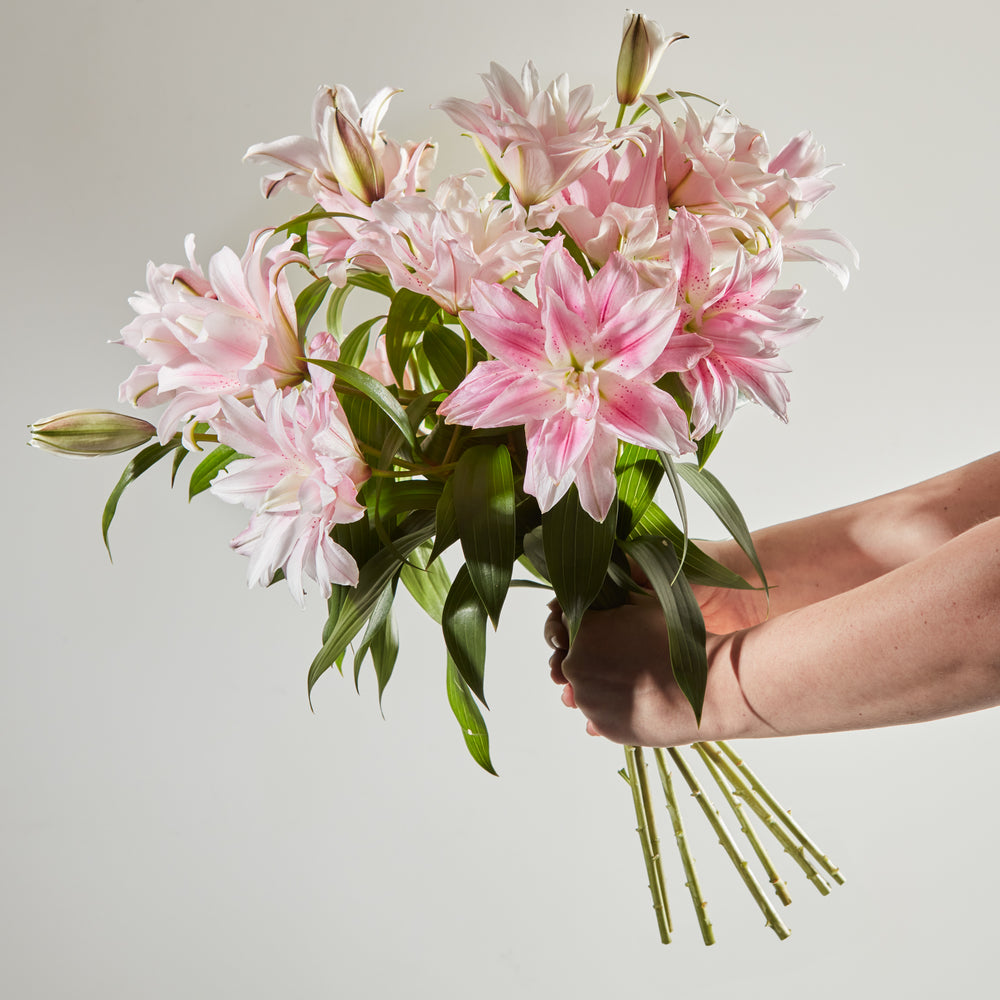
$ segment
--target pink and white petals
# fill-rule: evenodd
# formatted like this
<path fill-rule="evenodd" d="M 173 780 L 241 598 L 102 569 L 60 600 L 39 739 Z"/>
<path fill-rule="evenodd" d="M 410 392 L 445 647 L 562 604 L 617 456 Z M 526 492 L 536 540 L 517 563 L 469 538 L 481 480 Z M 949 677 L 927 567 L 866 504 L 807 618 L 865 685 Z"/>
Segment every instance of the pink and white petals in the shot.
<path fill-rule="evenodd" d="M 354 559 L 328 536 L 335 524 L 352 522 L 364 516 L 364 509 L 357 501 L 357 490 L 369 475 L 336 397 L 309 384 L 283 392 L 271 382 L 254 390 L 254 409 L 229 399 L 221 400 L 222 419 L 216 424 L 220 441 L 251 457 L 236 461 L 211 484 L 212 492 L 226 502 L 242 504 L 254 512 L 249 527 L 232 541 L 235 550 L 249 557 L 248 585 L 268 585 L 279 570 L 283 571 L 293 596 L 302 605 L 304 598 L 304 576 L 314 580 L 322 597 L 328 597 L 334 584 L 356 585 L 359 571 Z"/>
<path fill-rule="evenodd" d="M 219 412 L 219 399 L 232 396 L 248 397 L 253 386 L 269 380 L 283 386 L 300 382 L 306 373 L 299 346 L 293 294 L 285 270 L 290 264 L 306 264 L 305 258 L 291 251 L 291 240 L 267 250 L 268 230 L 253 234 L 242 258 L 226 247 L 211 258 L 206 279 L 193 260 L 193 239 L 187 239 L 192 268 L 148 267 L 148 289 L 131 300 L 139 316 L 123 329 L 120 342 L 134 349 L 145 360 L 120 387 L 120 398 L 142 407 L 167 403 L 158 425 L 159 440 L 166 443 L 183 424 L 212 420 Z"/>
<path fill-rule="evenodd" d="M 631 262 L 616 254 L 590 282 L 557 238 L 546 247 L 535 283 L 538 305 L 518 298 L 502 287 L 475 283 L 473 297 L 475 308 L 462 316 L 467 328 L 496 358 L 479 365 L 438 408 L 447 421 L 479 427 L 525 426 L 527 447 L 526 492 L 535 496 L 543 512 L 549 509 L 576 482 L 584 508 L 597 520 L 604 520 L 614 496 L 614 468 L 618 439 L 682 454 L 695 449 L 687 433 L 687 419 L 673 398 L 653 384 L 663 371 L 658 362 L 668 348 L 679 315 L 671 288 L 638 293 L 639 279 Z"/>

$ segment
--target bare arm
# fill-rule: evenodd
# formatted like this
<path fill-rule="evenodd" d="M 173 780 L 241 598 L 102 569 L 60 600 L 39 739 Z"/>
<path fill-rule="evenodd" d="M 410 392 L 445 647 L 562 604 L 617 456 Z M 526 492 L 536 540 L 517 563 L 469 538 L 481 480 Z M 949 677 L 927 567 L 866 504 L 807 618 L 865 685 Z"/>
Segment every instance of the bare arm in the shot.
<path fill-rule="evenodd" d="M 980 523 L 1000 515 L 1000 452 L 929 480 L 869 500 L 757 531 L 752 537 L 771 586 L 770 615 L 775 616 L 853 589 L 928 553 Z M 698 594 L 710 631 L 729 632 L 763 621 L 768 615 L 768 599 L 758 594 L 700 588 Z M 749 580 L 758 582 L 748 559 L 733 542 L 703 544 L 713 556 Z"/>
<path fill-rule="evenodd" d="M 1000 704 L 1000 516 L 971 528 L 921 555 L 862 584 L 731 635 L 708 637 L 709 677 L 702 727 L 696 728 L 692 712 L 671 678 L 659 608 L 651 600 L 586 616 L 572 650 L 558 664 L 569 686 L 563 699 L 586 714 L 591 731 L 626 744 L 677 745 L 703 739 L 788 735 L 894 725 L 933 719 Z"/>

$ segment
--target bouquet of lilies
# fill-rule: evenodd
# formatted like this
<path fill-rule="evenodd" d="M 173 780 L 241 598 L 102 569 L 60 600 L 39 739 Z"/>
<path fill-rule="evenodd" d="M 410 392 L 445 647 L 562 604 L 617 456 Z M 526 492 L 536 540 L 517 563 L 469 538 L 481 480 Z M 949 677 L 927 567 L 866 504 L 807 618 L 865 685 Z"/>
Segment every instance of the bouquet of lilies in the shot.
<path fill-rule="evenodd" d="M 475 174 L 449 177 L 431 188 L 436 148 L 430 140 L 397 143 L 381 130 L 393 90 L 382 90 L 362 109 L 346 86 L 320 88 L 313 105 L 313 133 L 251 146 L 246 158 L 276 166 L 262 181 L 265 197 L 284 190 L 304 199 L 303 211 L 285 225 L 253 233 L 242 256 L 225 247 L 201 267 L 189 236 L 186 265 L 148 265 L 146 290 L 130 300 L 136 315 L 119 339 L 143 359 L 120 387 L 120 398 L 139 408 L 163 407 L 156 423 L 105 411 L 72 411 L 32 425 L 33 444 L 71 454 L 104 454 L 139 448 L 110 496 L 103 518 L 104 539 L 126 486 L 160 460 L 195 461 L 188 489 L 249 508 L 249 524 L 231 543 L 247 560 L 250 586 L 284 581 L 299 603 L 309 589 L 328 602 L 322 644 L 308 672 L 308 691 L 332 665 L 342 670 L 350 648 L 355 677 L 370 658 L 381 698 L 400 651 L 392 610 L 400 584 L 442 628 L 449 701 L 472 757 L 493 771 L 482 711 L 488 622 L 496 626 L 510 585 L 551 586 L 569 622 L 571 642 L 586 610 L 628 601 L 636 565 L 667 619 L 670 668 L 698 717 L 706 686 L 705 628 L 690 583 L 746 588 L 752 585 L 713 560 L 688 538 L 684 488 L 703 497 L 766 581 L 738 507 L 705 464 L 738 405 L 750 399 L 786 419 L 783 347 L 817 322 L 803 310 L 801 286 L 778 287 L 785 261 L 819 261 L 845 283 L 848 269 L 817 246 L 848 243 L 830 230 L 808 228 L 806 218 L 832 188 L 822 148 L 805 132 L 771 155 L 762 133 L 744 124 L 727 108 L 685 92 L 645 93 L 663 50 L 684 35 L 666 35 L 657 24 L 629 11 L 618 58 L 616 123 L 605 121 L 589 86 L 570 90 L 564 75 L 544 88 L 530 61 L 518 77 L 492 64 L 484 100 L 447 99 L 439 106 L 475 143 L 496 183 L 484 195 Z M 701 743 L 693 751 L 726 799 L 782 903 L 788 895 L 748 818 L 752 811 L 823 892 L 839 874 L 726 744 Z M 692 790 L 774 930 L 788 933 L 683 756 L 656 750 L 657 769 L 705 942 L 713 940 L 675 797 L 668 760 Z M 656 917 L 664 941 L 671 928 L 643 750 L 627 747 L 623 775 L 631 786 Z M 453 579 L 440 556 L 453 547 L 462 553 Z M 664 481 L 675 503 L 673 517 L 655 499 Z M 357 299 L 369 307 L 358 322 L 344 320 Z"/>

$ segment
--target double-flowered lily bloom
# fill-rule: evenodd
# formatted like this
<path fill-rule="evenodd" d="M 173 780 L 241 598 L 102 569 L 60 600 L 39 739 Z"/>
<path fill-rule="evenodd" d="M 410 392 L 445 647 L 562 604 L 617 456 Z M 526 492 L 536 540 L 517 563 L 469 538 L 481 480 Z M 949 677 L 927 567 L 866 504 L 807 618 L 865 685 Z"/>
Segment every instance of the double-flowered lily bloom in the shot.
<path fill-rule="evenodd" d="M 600 119 L 601 108 L 592 108 L 593 89 L 590 85 L 570 90 L 565 73 L 541 90 L 537 68 L 529 61 L 524 67 L 519 82 L 507 69 L 491 62 L 491 72 L 482 76 L 490 96 L 488 101 L 478 103 L 458 98 L 448 98 L 440 106 L 455 123 L 472 135 L 497 177 L 508 183 L 520 204 L 526 208 L 546 201 L 586 170 L 604 154 L 611 142 Z"/>
<path fill-rule="evenodd" d="M 197 421 L 211 421 L 219 411 L 220 399 L 233 396 L 248 397 L 253 386 L 269 380 L 281 386 L 300 382 L 307 372 L 299 343 L 294 298 L 285 270 L 290 263 L 305 264 L 305 258 L 291 250 L 291 240 L 265 252 L 268 230 L 252 235 L 242 259 L 227 246 L 211 257 L 207 277 L 195 261 L 193 236 L 186 239 L 189 267 L 147 266 L 148 291 L 136 294 L 129 302 L 138 315 L 122 332 L 120 343 L 135 349 L 145 360 L 120 387 L 120 398 L 144 407 L 167 403 L 157 427 L 161 442 L 167 442 L 183 424 L 190 428 Z"/>
<path fill-rule="evenodd" d="M 305 577 L 313 578 L 325 599 L 335 584 L 357 585 L 358 568 L 353 556 L 331 538 L 333 526 L 362 519 L 366 510 L 357 500 L 358 487 L 370 476 L 335 395 L 308 384 L 282 392 L 271 382 L 255 388 L 252 408 L 229 398 L 221 400 L 221 416 L 214 426 L 221 442 L 250 457 L 235 461 L 212 483 L 212 493 L 230 503 L 241 503 L 254 512 L 248 528 L 231 542 L 235 550 L 249 557 L 248 585 L 267 585 L 281 569 L 295 599 L 303 603 Z"/>
<path fill-rule="evenodd" d="M 589 281 L 558 238 L 547 245 L 536 280 L 536 304 L 499 285 L 472 283 L 473 310 L 462 315 L 463 323 L 494 358 L 478 365 L 437 410 L 449 422 L 475 427 L 524 426 L 528 448 L 524 490 L 536 497 L 542 512 L 551 508 L 575 482 L 583 508 L 596 520 L 604 520 L 616 493 L 615 464 L 619 439 L 676 455 L 693 451 L 686 417 L 672 396 L 654 385 L 667 371 L 685 371 L 707 352 L 709 345 L 699 337 L 675 330 L 679 314 L 673 285 L 642 290 L 636 267 L 618 253 Z"/>

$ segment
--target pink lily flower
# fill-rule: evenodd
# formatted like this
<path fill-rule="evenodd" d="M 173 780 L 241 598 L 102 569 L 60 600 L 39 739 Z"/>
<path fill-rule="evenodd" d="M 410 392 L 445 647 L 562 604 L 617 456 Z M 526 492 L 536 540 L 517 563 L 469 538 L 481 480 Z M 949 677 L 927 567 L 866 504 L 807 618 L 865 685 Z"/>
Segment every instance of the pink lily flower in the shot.
<path fill-rule="evenodd" d="M 819 321 L 808 317 L 798 305 L 803 289 L 774 290 L 783 260 L 779 246 L 752 256 L 740 247 L 731 266 L 713 268 L 711 236 L 699 220 L 682 207 L 675 218 L 671 235 L 671 258 L 677 278 L 680 327 L 705 339 L 711 349 L 680 377 L 693 398 L 693 436 L 697 440 L 714 427 L 724 429 L 742 396 L 752 398 L 785 420 L 789 395 L 781 376 L 789 370 L 778 358 L 779 349 Z"/>
<path fill-rule="evenodd" d="M 375 220 L 362 226 L 349 254 L 354 259 L 362 259 L 368 268 L 373 257 L 386 268 L 397 287 L 404 287 L 429 296 L 453 316 L 472 306 L 468 291 L 473 278 L 488 283 L 505 281 L 522 286 L 536 269 L 544 246 L 538 236 L 526 228 L 524 209 L 517 205 L 489 198 L 480 199 L 462 177 L 451 177 L 440 186 L 433 200 L 419 195 L 379 203 L 372 208 Z"/>
<path fill-rule="evenodd" d="M 139 316 L 123 329 L 120 342 L 134 349 L 149 363 L 138 366 L 120 388 L 119 397 L 141 407 L 167 404 L 158 424 L 159 439 L 166 443 L 184 423 L 189 430 L 197 421 L 211 421 L 219 412 L 221 398 L 229 396 L 249 397 L 252 386 L 271 380 L 283 387 L 302 381 L 307 372 L 298 338 L 294 299 L 284 268 L 291 263 L 305 264 L 305 258 L 291 251 L 290 240 L 265 253 L 267 230 L 252 235 L 242 260 L 227 246 L 211 257 L 207 279 L 195 261 L 193 236 L 187 240 L 190 269 L 148 265 L 148 291 L 129 300 Z"/>
<path fill-rule="evenodd" d="M 330 532 L 336 524 L 353 522 L 364 516 L 366 510 L 357 500 L 358 487 L 370 476 L 334 393 L 316 390 L 312 383 L 283 393 L 271 382 L 254 388 L 254 409 L 228 397 L 220 400 L 221 418 L 215 425 L 220 441 L 251 457 L 235 461 L 210 486 L 213 493 L 226 502 L 242 504 L 254 512 L 248 528 L 231 541 L 234 550 L 249 557 L 248 586 L 268 585 L 279 570 L 283 571 L 292 594 L 301 606 L 304 599 L 304 576 L 314 579 L 323 598 L 329 597 L 334 584 L 356 586 L 359 568 L 350 553 L 331 539 Z"/>
<path fill-rule="evenodd" d="M 557 238 L 547 245 L 536 280 L 537 305 L 498 284 L 472 283 L 473 311 L 462 314 L 464 324 L 495 359 L 480 363 L 438 408 L 448 422 L 477 427 L 525 426 L 528 455 L 523 489 L 536 497 L 542 512 L 549 509 L 576 483 L 583 508 L 596 520 L 604 520 L 616 492 L 614 468 L 619 439 L 677 455 L 693 451 L 686 416 L 671 396 L 653 384 L 666 372 L 686 370 L 706 352 L 707 344 L 698 337 L 675 332 L 678 313 L 673 286 L 642 290 L 636 267 L 617 253 L 589 281 Z"/>
<path fill-rule="evenodd" d="M 599 119 L 601 108 L 592 109 L 593 89 L 590 85 L 569 91 L 567 75 L 562 75 L 542 91 L 536 67 L 529 61 L 523 68 L 520 81 L 498 64 L 491 62 L 491 72 L 482 76 L 489 93 L 489 100 L 479 103 L 451 97 L 439 105 L 457 125 L 472 135 L 495 175 L 503 182 L 508 182 L 519 202 L 526 208 L 546 201 L 600 159 L 611 143 L 611 137 L 604 135 L 604 124 Z"/>

